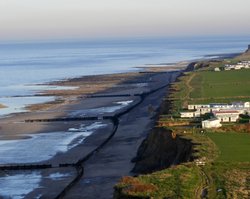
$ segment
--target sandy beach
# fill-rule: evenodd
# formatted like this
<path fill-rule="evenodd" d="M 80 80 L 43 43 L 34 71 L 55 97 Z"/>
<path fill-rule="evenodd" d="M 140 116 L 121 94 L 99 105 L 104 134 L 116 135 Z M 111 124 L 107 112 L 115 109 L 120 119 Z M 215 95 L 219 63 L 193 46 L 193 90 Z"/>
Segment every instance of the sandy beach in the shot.
<path fill-rule="evenodd" d="M 156 68 L 152 68 L 143 72 L 128 73 L 109 75 L 89 76 L 48 83 L 51 85 L 74 86 L 78 89 L 68 90 L 45 91 L 38 94 L 44 96 L 56 96 L 56 101 L 35 105 L 28 106 L 29 112 L 13 114 L 0 120 L 1 137 L 0 142 L 1 160 L 0 165 L 7 168 L 1 170 L 0 179 L 10 174 L 15 179 L 25 174 L 31 179 L 37 179 L 37 186 L 31 186 L 30 191 L 25 198 L 32 198 L 40 196 L 44 198 L 55 198 L 59 196 L 65 198 L 111 198 L 113 193 L 113 187 L 123 175 L 133 175 L 131 171 L 133 167 L 131 159 L 135 157 L 138 148 L 147 134 L 154 126 L 155 117 L 160 104 L 167 92 L 168 85 L 175 80 L 180 73 L 179 71 L 170 71 L 167 67 Z M 48 180 L 48 175 L 59 176 L 55 179 Z M 173 69 L 183 69 L 187 64 L 183 64 Z M 79 168 L 84 169 L 84 174 L 79 174 Z M 17 166 L 26 165 L 25 171 Z M 66 188 L 70 183 L 74 182 L 72 187 Z M 46 165 L 50 168 L 41 168 L 41 165 Z M 5 193 L 0 191 L 0 195 Z"/>
<path fill-rule="evenodd" d="M 5 108 L 7 107 L 1 104 L 0 105 L 0 110 L 1 108 Z"/>

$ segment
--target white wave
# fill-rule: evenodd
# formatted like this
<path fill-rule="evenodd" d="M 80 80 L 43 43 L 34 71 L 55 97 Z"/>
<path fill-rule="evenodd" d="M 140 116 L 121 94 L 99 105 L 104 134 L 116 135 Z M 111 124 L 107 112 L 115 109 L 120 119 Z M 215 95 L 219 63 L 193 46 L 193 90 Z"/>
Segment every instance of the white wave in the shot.
<path fill-rule="evenodd" d="M 130 101 L 124 101 L 114 102 L 115 105 L 113 106 L 102 107 L 98 108 L 88 109 L 83 110 L 75 111 L 70 115 L 72 116 L 78 116 L 76 115 L 80 116 L 93 115 L 109 113 L 112 113 L 126 107 L 127 106 L 133 102 L 133 100 L 128 100 Z"/>
<path fill-rule="evenodd" d="M 127 106 L 133 102 L 133 100 L 128 100 L 130 101 L 123 101 L 117 102 L 115 103 L 121 105 L 124 106 L 122 107 Z"/>
<path fill-rule="evenodd" d="M 39 188 L 39 184 L 41 180 L 41 176 L 40 172 L 31 172 L 33 173 L 26 174 L 22 174 L 10 175 L 2 177 L 0 177 L 0 196 L 7 199 L 23 199 L 26 195 L 34 190 L 34 189 Z"/>
<path fill-rule="evenodd" d="M 58 172 L 57 173 L 53 173 L 49 175 L 49 178 L 55 181 L 58 180 L 60 180 L 71 176 L 71 174 L 67 173 L 69 174 L 65 174 Z"/>
<path fill-rule="evenodd" d="M 66 132 L 54 132 L 37 134 L 27 135 L 31 137 L 26 139 L 14 140 L 0 140 L 0 164 L 23 163 L 33 163 L 38 162 L 45 161 L 50 159 L 58 153 L 64 153 L 80 144 L 87 137 L 93 133 L 96 129 L 101 128 L 108 125 L 100 122 L 96 122 L 88 126 L 82 125 L 77 131 L 73 132 L 70 131 Z"/>

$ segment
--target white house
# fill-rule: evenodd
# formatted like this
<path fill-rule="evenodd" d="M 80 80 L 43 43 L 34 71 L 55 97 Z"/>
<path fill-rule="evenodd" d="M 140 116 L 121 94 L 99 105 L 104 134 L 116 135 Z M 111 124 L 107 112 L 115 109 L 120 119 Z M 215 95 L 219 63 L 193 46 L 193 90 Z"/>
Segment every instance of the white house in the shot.
<path fill-rule="evenodd" d="M 215 116 L 212 119 L 203 121 L 202 123 L 202 127 L 205 128 L 216 128 L 221 127 L 220 121 L 221 122 L 237 122 L 240 116 L 240 114 L 246 114 L 250 115 L 250 102 L 233 102 L 229 104 L 225 103 L 221 103 L 201 104 L 194 104 L 188 105 L 188 110 L 190 111 L 186 111 L 180 112 L 181 116 L 181 118 L 196 118 L 206 114 L 207 113 L 211 113 Z"/>
<path fill-rule="evenodd" d="M 210 108 L 210 105 L 208 104 L 191 104 L 193 105 L 188 105 L 188 110 L 196 110 L 200 108 Z"/>
<path fill-rule="evenodd" d="M 224 70 L 227 71 L 232 70 L 232 69 L 231 65 L 225 65 Z"/>
<path fill-rule="evenodd" d="M 217 67 L 215 68 L 214 69 L 215 72 L 220 72 L 220 68 Z"/>
<path fill-rule="evenodd" d="M 250 68 L 250 62 L 248 61 L 241 61 L 243 62 L 238 62 L 238 63 L 234 65 L 228 64 L 225 65 L 224 69 L 227 70 L 234 70 L 232 69 L 236 70 L 239 70 L 245 68 L 246 69 Z"/>
<path fill-rule="evenodd" d="M 239 117 L 239 113 L 240 115 L 239 111 L 235 110 L 220 110 L 222 111 L 217 111 L 213 112 L 214 116 L 220 120 L 222 122 L 236 122 Z"/>
<path fill-rule="evenodd" d="M 201 115 L 199 112 L 195 111 L 182 111 L 184 112 L 180 112 L 181 116 L 181 118 L 191 118 L 200 117 Z"/>
<path fill-rule="evenodd" d="M 201 115 L 203 115 L 207 113 L 211 113 L 212 111 L 212 109 L 207 107 L 202 107 L 204 108 L 198 108 L 197 111 L 200 112 Z"/>
<path fill-rule="evenodd" d="M 212 119 L 202 121 L 202 128 L 218 128 L 222 126 L 220 122 L 220 119 L 216 118 L 212 118 Z"/>
<path fill-rule="evenodd" d="M 244 107 L 246 108 L 250 108 L 250 102 L 244 102 Z"/>
<path fill-rule="evenodd" d="M 214 108 L 227 109 L 233 107 L 231 105 L 224 103 L 211 103 L 210 106 L 210 108 Z"/>
<path fill-rule="evenodd" d="M 245 107 L 245 103 L 243 102 L 232 102 L 232 107 L 235 108 L 244 108 Z"/>

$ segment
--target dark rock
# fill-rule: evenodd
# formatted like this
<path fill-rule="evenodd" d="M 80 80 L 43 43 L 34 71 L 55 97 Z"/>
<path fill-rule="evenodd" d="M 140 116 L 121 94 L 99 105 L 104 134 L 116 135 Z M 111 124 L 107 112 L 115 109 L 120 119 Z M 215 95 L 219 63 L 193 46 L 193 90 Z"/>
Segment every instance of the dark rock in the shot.
<path fill-rule="evenodd" d="M 142 143 L 138 150 L 137 155 L 132 161 L 136 163 L 132 171 L 132 172 L 137 173 L 146 174 L 144 173 L 149 173 L 167 168 L 173 165 L 176 165 L 185 162 L 190 161 L 192 152 L 192 144 L 190 140 L 184 139 L 177 136 L 173 136 L 172 131 L 162 128 L 155 128 Z"/>

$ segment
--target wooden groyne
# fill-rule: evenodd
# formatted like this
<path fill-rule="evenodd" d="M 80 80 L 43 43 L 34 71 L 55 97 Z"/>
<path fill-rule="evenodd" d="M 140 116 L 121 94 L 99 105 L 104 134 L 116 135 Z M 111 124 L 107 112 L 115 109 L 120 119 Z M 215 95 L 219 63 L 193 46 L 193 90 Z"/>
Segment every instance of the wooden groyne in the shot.
<path fill-rule="evenodd" d="M 53 168 L 51 164 L 40 164 L 42 165 L 38 164 L 34 165 L 35 164 L 26 164 L 20 165 L 22 164 L 19 164 L 15 165 L 0 165 L 0 170 L 35 170 L 46 169 L 55 168 L 54 166 Z"/>
<path fill-rule="evenodd" d="M 89 95 L 85 97 L 90 98 L 103 98 L 118 97 L 130 97 L 134 95 L 132 94 L 121 94 L 113 95 L 105 94 L 102 94 L 98 95 Z"/>
<path fill-rule="evenodd" d="M 28 119 L 23 122 L 29 123 L 38 122 L 58 122 L 73 121 L 91 121 L 100 119 L 96 116 L 92 117 L 67 117 L 59 118 L 43 119 Z"/>

